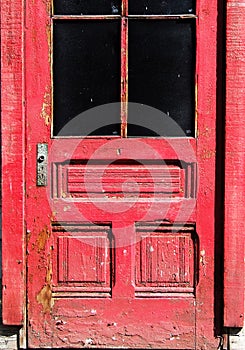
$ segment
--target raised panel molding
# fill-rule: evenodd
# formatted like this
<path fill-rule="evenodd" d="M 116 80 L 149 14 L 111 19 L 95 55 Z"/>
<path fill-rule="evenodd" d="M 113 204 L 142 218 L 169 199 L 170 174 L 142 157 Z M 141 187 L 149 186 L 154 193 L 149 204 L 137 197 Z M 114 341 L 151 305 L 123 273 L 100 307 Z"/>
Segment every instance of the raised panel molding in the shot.
<path fill-rule="evenodd" d="M 181 295 L 185 297 L 194 296 L 195 286 L 198 280 L 198 241 L 194 225 L 181 226 L 155 222 L 153 223 L 148 222 L 141 224 L 136 224 L 135 229 L 136 238 L 135 251 L 135 263 L 133 268 L 135 272 L 134 283 L 135 297 L 161 297 Z M 53 254 L 53 282 L 52 289 L 53 297 L 111 297 L 114 284 L 116 266 L 115 265 L 117 252 L 111 226 L 107 225 L 79 224 L 62 224 L 53 226 L 54 241 Z"/>
<path fill-rule="evenodd" d="M 197 248 L 197 239 L 194 231 L 194 227 L 190 226 L 186 227 L 169 226 L 159 225 L 156 230 L 150 225 L 141 225 L 137 227 L 136 262 L 136 296 L 158 296 L 164 293 L 194 293 L 197 271 L 196 260 Z"/>
<path fill-rule="evenodd" d="M 64 225 L 60 226 L 53 226 L 53 230 L 55 238 L 54 253 L 54 263 L 55 267 L 54 272 L 54 283 L 53 288 L 54 296 L 66 296 L 68 292 L 73 296 L 77 295 L 82 296 L 108 296 L 111 292 L 112 244 L 111 228 L 108 226 L 86 225 Z"/>
<path fill-rule="evenodd" d="M 158 164 L 154 164 L 144 161 L 143 164 L 136 162 L 114 163 L 109 164 L 97 163 L 75 162 L 53 163 L 53 198 L 75 198 L 76 200 L 99 199 L 118 198 L 123 197 L 128 199 L 138 197 L 143 199 L 160 198 L 194 198 L 196 191 L 196 165 L 193 163 L 184 163 L 173 162 L 170 164 L 162 162 Z"/>

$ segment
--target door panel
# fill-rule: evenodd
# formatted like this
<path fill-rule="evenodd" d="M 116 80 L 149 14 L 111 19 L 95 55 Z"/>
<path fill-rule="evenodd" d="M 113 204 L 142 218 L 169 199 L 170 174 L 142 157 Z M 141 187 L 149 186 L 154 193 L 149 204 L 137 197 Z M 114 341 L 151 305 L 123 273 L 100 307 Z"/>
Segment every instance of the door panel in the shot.
<path fill-rule="evenodd" d="M 150 223 L 127 230 L 129 236 L 132 229 L 139 236 L 136 244 L 117 246 L 121 239 L 122 230 L 111 226 L 99 224 L 94 226 L 78 222 L 74 225 L 66 223 L 54 226 L 52 232 L 51 259 L 53 267 L 52 278 L 41 290 L 37 296 L 37 300 L 41 307 L 40 311 L 50 328 L 48 344 L 40 331 L 36 333 L 34 320 L 30 318 L 30 328 L 29 341 L 32 346 L 43 347 L 62 347 L 71 346 L 77 348 L 85 347 L 91 345 L 97 347 L 118 347 L 148 348 L 152 347 L 169 349 L 173 347 L 177 349 L 195 349 L 195 316 L 194 293 L 196 265 L 195 260 L 197 246 L 193 227 L 174 227 L 168 224 L 159 224 L 159 228 L 152 233 L 155 223 Z M 48 294 L 48 288 L 52 289 L 52 293 Z M 178 314 L 176 319 L 176 309 Z"/>
<path fill-rule="evenodd" d="M 193 137 L 182 136 L 126 138 L 127 115 L 124 102 L 127 97 L 127 54 L 123 51 L 127 46 L 127 12 L 123 6 L 123 17 L 103 19 L 112 25 L 121 20 L 121 94 L 121 135 L 82 137 L 80 131 L 52 137 L 52 130 L 57 135 L 62 123 L 58 113 L 53 121 L 57 100 L 53 105 L 52 72 L 53 56 L 50 24 L 65 20 L 59 12 L 52 20 L 49 3 L 27 1 L 26 32 L 26 121 L 27 136 L 26 145 L 26 202 L 27 250 L 28 348 L 35 348 L 107 348 L 216 349 L 218 345 L 213 333 L 214 277 L 214 197 L 215 163 L 215 80 L 216 72 L 215 49 L 216 26 L 215 5 L 199 3 L 197 12 L 200 17 L 196 23 L 197 41 L 196 71 L 198 87 L 196 94 L 197 120 L 191 120 Z M 46 144 L 48 151 L 47 186 L 38 186 L 36 180 L 37 144 Z M 95 21 L 87 16 L 83 21 Z M 98 120 L 104 115 L 95 113 Z M 73 21 L 81 20 L 78 15 Z M 119 90 L 112 90 L 116 95 Z"/>

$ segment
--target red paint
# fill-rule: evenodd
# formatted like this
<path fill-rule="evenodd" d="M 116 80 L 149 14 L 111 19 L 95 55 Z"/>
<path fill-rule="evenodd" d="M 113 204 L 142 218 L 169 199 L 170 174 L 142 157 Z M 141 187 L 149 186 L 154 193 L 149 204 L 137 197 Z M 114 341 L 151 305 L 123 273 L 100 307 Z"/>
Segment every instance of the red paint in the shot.
<path fill-rule="evenodd" d="M 52 89 L 51 85 L 50 2 L 27 0 L 26 5 L 24 54 L 22 48 L 23 7 L 20 2 L 5 1 L 2 11 L 2 59 L 4 166 L 3 209 L 4 261 L 4 321 L 8 324 L 21 324 L 23 317 L 24 294 L 23 203 L 23 166 L 25 158 L 26 199 L 25 216 L 28 242 L 27 249 L 28 347 L 85 347 L 91 345 L 98 347 L 149 347 L 167 349 L 216 349 L 218 342 L 214 336 L 214 298 L 215 178 L 216 76 L 216 2 L 200 0 L 197 5 L 197 138 L 157 139 L 97 138 L 84 140 L 80 143 L 75 139 L 51 139 L 51 113 Z M 84 164 L 93 157 L 99 164 L 115 161 L 107 170 L 104 177 L 104 192 L 93 183 L 89 195 L 96 194 L 91 203 L 83 193 Z M 36 187 L 36 143 L 47 143 L 50 151 L 49 157 L 52 164 L 50 188 Z M 140 183 L 140 199 L 134 203 L 128 199 L 135 199 L 135 193 L 128 189 L 129 198 L 122 201 L 121 180 L 123 176 L 128 177 Z M 127 89 L 127 52 L 122 52 L 122 98 L 126 103 Z M 234 135 L 230 130 L 233 102 L 227 105 L 227 149 L 231 146 L 235 147 Z M 231 172 L 235 166 L 227 152 L 226 179 L 228 186 L 233 185 Z M 152 200 L 153 189 L 147 177 L 151 173 L 156 183 L 157 203 Z M 181 208 L 192 209 L 197 194 L 197 205 L 188 217 L 186 227 L 186 216 L 179 214 Z M 23 121 L 22 86 L 25 86 L 26 115 Z M 132 165 L 132 159 L 145 164 L 150 161 L 144 172 L 141 166 Z M 126 35 L 127 31 L 122 29 L 122 47 L 127 50 Z M 25 81 L 22 77 L 22 61 L 14 58 L 25 57 Z M 74 146 L 72 166 L 65 162 L 70 160 L 68 150 Z M 174 179 L 170 185 L 165 172 L 167 168 Z M 231 312 L 230 300 L 225 293 L 226 309 Z M 126 111 L 122 114 L 123 130 L 126 130 Z M 230 265 L 226 265 L 225 277 L 228 282 Z M 234 59 L 228 55 L 228 73 Z M 158 190 L 162 180 L 164 191 L 162 198 Z M 171 196 L 167 195 L 169 186 L 175 189 Z M 228 79 L 227 86 L 233 88 L 233 81 Z M 26 134 L 25 140 L 26 148 L 24 152 L 24 121 Z M 235 117 L 241 114 L 241 109 L 235 110 Z M 183 162 L 184 166 L 179 166 L 179 153 Z M 226 192 L 226 204 L 229 205 L 229 193 Z M 110 197 L 101 202 L 101 194 Z M 226 259 L 232 251 L 225 249 Z M 192 146 L 193 155 L 186 151 Z M 54 211 L 50 207 L 50 201 L 55 205 Z M 167 159 L 168 163 L 163 166 L 161 162 Z M 195 164 L 195 156 L 198 164 L 198 173 Z M 234 222 L 226 221 L 226 227 Z M 199 180 L 197 190 L 196 183 L 197 175 Z M 240 266 L 237 259 L 234 266 Z M 146 187 L 142 178 L 147 179 Z M 55 157 L 51 158 L 51 148 Z"/>
<path fill-rule="evenodd" d="M 196 229 L 200 239 L 200 282 L 197 287 L 197 294 L 200 298 L 197 302 L 197 314 L 196 314 L 198 346 L 202 348 L 202 340 L 205 344 L 204 338 L 211 338 L 213 335 L 213 322 L 210 317 L 214 318 L 214 301 L 211 295 L 214 295 L 214 287 L 213 283 L 214 277 L 214 229 L 215 225 L 214 216 L 215 209 L 214 205 L 215 195 L 215 152 L 216 148 L 215 141 L 215 130 L 216 126 L 215 122 L 216 112 L 216 26 L 217 7 L 217 3 L 208 1 L 198 1 L 197 6 L 197 13 L 198 17 L 197 24 L 197 85 L 198 89 L 197 102 L 197 127 L 198 131 L 197 150 L 199 178 L 199 186 L 197 204 L 197 225 Z M 210 348 L 206 345 L 206 349 Z"/>
<path fill-rule="evenodd" d="M 201 347 L 215 349 L 218 343 L 213 334 L 214 212 L 215 154 L 215 91 L 216 57 L 215 30 L 216 18 L 214 8 L 209 5 L 202 20 L 198 21 L 198 38 L 200 42 L 198 49 L 198 139 L 175 139 L 171 140 L 145 139 L 88 139 L 83 141 L 68 139 L 51 141 L 50 136 L 50 127 L 40 115 L 45 94 L 50 93 L 50 78 L 49 49 L 47 45 L 45 11 L 42 4 L 27 3 L 29 14 L 27 21 L 27 54 L 26 61 L 29 71 L 37 74 L 27 74 L 27 113 L 29 124 L 27 139 L 28 156 L 27 161 L 27 225 L 30 232 L 28 263 L 28 318 L 29 326 L 28 335 L 29 347 L 57 347 L 112 346 L 170 348 L 179 349 Z M 47 142 L 54 153 L 51 191 L 54 197 L 55 209 L 50 210 L 46 188 L 36 188 L 35 183 L 35 149 L 38 142 Z M 124 18 L 122 28 L 122 101 L 127 101 L 127 20 Z M 198 195 L 198 212 L 194 209 L 188 217 L 190 228 L 185 228 L 180 224 L 187 219 L 179 214 L 181 208 L 193 207 L 196 187 L 195 154 L 198 158 L 200 179 Z M 164 173 L 162 159 L 168 159 L 168 172 L 176 171 L 177 187 L 171 196 L 167 194 L 168 181 Z M 125 192 L 122 203 L 121 180 L 123 176 L 139 183 L 140 198 L 129 189 Z M 82 179 L 90 178 L 90 168 L 96 178 L 104 177 L 102 181 L 86 181 L 84 187 Z M 127 111 L 123 105 L 122 121 L 124 131 L 127 120 Z M 74 146 L 72 157 L 74 165 L 64 163 L 69 159 L 68 150 Z M 134 165 L 126 159 L 135 159 L 140 164 L 150 161 L 149 165 Z M 161 180 L 166 192 L 161 195 L 158 189 Z M 186 166 L 178 168 L 179 153 Z M 147 177 L 154 179 L 155 187 L 154 191 Z M 84 193 L 86 185 L 89 189 L 90 201 Z M 188 145 L 193 147 L 193 154 L 187 153 Z M 105 166 L 106 172 L 98 173 L 98 168 Z M 99 225 L 96 230 L 89 222 L 95 222 Z M 154 202 L 153 197 L 166 199 Z M 170 224 L 178 221 L 178 228 Z M 116 161 L 113 166 L 107 166 L 111 161 Z M 215 14 L 208 17 L 207 10 Z M 213 44 L 213 50 L 207 51 L 209 46 Z M 97 165 L 96 172 L 91 157 Z M 143 185 L 142 178 L 146 180 L 147 186 Z M 89 159 L 89 167 L 84 166 Z M 55 224 L 58 219 L 60 227 Z"/>
<path fill-rule="evenodd" d="M 244 223 L 245 213 L 244 207 L 245 165 L 245 125 L 244 120 L 245 106 L 244 89 L 245 67 L 245 8 L 243 2 L 227 1 L 227 27 L 226 31 L 227 35 L 226 44 L 226 95 L 227 99 L 226 108 L 226 135 L 225 158 L 225 221 L 224 282 L 224 325 L 227 327 L 243 327 L 244 323 L 244 231 L 245 227 Z"/>
<path fill-rule="evenodd" d="M 127 137 L 127 132 L 128 102 L 127 104 L 128 98 L 128 83 L 127 85 L 128 77 L 128 20 L 127 18 L 123 18 L 121 22 L 121 103 L 121 136 L 123 137 Z"/>
<path fill-rule="evenodd" d="M 2 270 L 3 298 L 3 324 L 18 325 L 22 324 L 24 318 L 25 298 L 25 258 L 24 254 L 25 248 L 24 218 L 23 214 L 24 202 L 24 122 L 23 118 L 24 112 L 23 83 L 23 14 L 22 1 L 15 1 L 7 0 L 1 2 L 1 62 L 2 66 L 1 73 L 1 89 L 2 147 L 2 204 L 3 208 L 2 215 L 2 252 L 3 266 Z"/>

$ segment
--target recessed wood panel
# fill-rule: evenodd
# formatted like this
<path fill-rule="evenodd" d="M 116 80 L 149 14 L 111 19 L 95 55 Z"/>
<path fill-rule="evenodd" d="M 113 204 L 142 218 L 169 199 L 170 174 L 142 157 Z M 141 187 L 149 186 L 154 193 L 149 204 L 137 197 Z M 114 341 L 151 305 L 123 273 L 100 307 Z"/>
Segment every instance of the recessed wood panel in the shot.
<path fill-rule="evenodd" d="M 136 248 L 136 292 L 139 296 L 143 293 L 148 294 L 166 293 L 170 292 L 177 293 L 193 293 L 195 281 L 194 280 L 195 258 L 195 240 L 193 228 L 188 230 L 175 227 L 168 227 L 160 226 L 154 231 L 154 227 L 148 226 L 142 226 L 137 228 L 137 232 L 138 242 Z"/>
<path fill-rule="evenodd" d="M 107 273 L 106 275 L 109 255 L 108 257 L 108 238 L 96 233 L 95 237 L 83 236 L 81 235 L 73 237 L 59 237 L 58 242 L 59 252 L 58 256 L 59 262 L 59 282 L 75 282 L 103 284 L 107 284 L 108 282 Z"/>
<path fill-rule="evenodd" d="M 56 226 L 54 228 L 56 238 L 54 264 L 55 268 L 54 275 L 54 287 L 52 291 L 62 293 L 68 292 L 73 293 L 84 293 L 87 295 L 97 293 L 109 293 L 111 288 L 111 245 L 110 228 L 106 226 L 96 228 L 96 225 L 80 226 L 65 226 L 64 228 Z"/>
<path fill-rule="evenodd" d="M 167 164 L 163 162 L 160 164 L 142 164 L 135 162 L 132 164 L 86 164 L 82 163 L 70 164 L 65 163 L 54 165 L 53 186 L 53 196 L 56 198 L 75 198 L 79 199 L 96 198 L 102 199 L 115 198 L 155 198 L 194 197 L 195 184 L 194 177 L 194 172 L 191 172 L 193 165 L 184 165 L 184 168 L 179 164 Z"/>

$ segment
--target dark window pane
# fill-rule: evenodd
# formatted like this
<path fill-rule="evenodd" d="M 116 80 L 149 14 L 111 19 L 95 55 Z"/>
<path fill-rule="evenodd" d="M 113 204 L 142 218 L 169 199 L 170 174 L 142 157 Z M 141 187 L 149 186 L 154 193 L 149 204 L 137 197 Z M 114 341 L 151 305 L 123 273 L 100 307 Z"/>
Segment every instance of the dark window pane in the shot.
<path fill-rule="evenodd" d="M 85 111 L 97 106 L 120 101 L 120 21 L 54 21 L 54 91 L 54 126 L 53 124 L 54 135 L 57 135 L 64 126 L 73 118 Z M 112 114 L 107 116 L 106 113 L 93 116 L 94 120 L 91 120 L 91 114 L 83 113 L 79 118 L 79 124 L 75 123 L 71 130 L 67 130 L 61 135 L 84 135 L 93 133 L 94 130 L 99 129 L 97 135 L 113 135 L 120 134 L 120 124 L 116 125 L 117 129 L 113 126 L 107 128 L 103 127 L 108 124 L 115 124 L 120 123 L 120 108 L 115 107 Z"/>
<path fill-rule="evenodd" d="M 134 102 L 154 107 L 172 118 L 183 130 L 184 134 L 190 136 L 194 136 L 194 75 L 195 65 L 194 61 L 195 26 L 195 22 L 189 21 L 168 21 L 130 20 L 129 25 L 129 102 Z M 140 113 L 135 112 L 129 103 L 129 123 L 139 125 L 145 125 L 143 119 L 147 118 L 151 121 L 153 130 L 159 129 L 158 118 L 156 116 L 156 128 L 154 125 L 154 119 L 151 120 L 151 112 L 144 111 L 142 115 L 142 123 L 139 119 Z M 164 130 L 158 131 L 165 136 L 183 136 L 183 134 L 171 125 L 164 125 Z M 128 136 L 141 136 L 135 127 L 129 125 L 128 130 Z M 166 124 L 167 117 L 166 117 L 163 124 Z"/>
<path fill-rule="evenodd" d="M 54 14 L 59 15 L 101 15 L 105 14 L 110 15 L 117 15 L 121 13 L 121 1 L 117 0 L 101 0 L 97 1 L 93 0 L 54 0 Z"/>
<path fill-rule="evenodd" d="M 156 14 L 191 14 L 195 13 L 195 1 L 193 0 L 137 0 L 129 0 L 129 14 L 136 14 L 140 15 L 145 14 L 145 15 Z"/>

